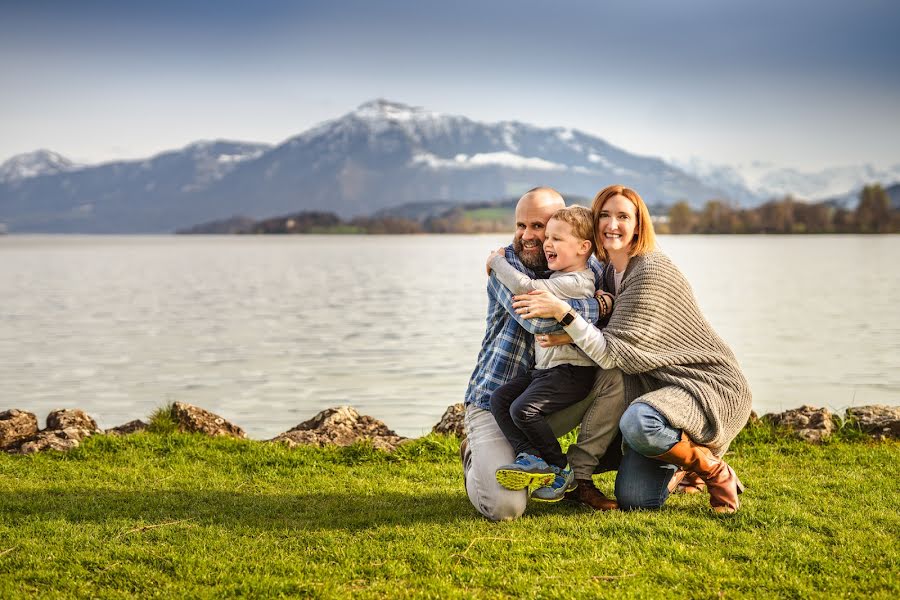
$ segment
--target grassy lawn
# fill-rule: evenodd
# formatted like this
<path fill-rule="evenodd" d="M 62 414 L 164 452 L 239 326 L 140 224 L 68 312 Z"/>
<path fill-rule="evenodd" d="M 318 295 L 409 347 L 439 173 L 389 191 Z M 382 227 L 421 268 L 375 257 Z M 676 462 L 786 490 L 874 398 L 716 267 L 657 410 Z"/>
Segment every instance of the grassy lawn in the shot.
<path fill-rule="evenodd" d="M 475 220 L 500 221 L 507 223 L 512 222 L 514 213 L 513 208 L 493 207 L 484 207 L 486 208 L 470 209 L 465 211 L 465 216 Z"/>
<path fill-rule="evenodd" d="M 159 596 L 196 597 L 293 595 L 323 597 L 759 597 L 900 597 L 900 443 L 845 439 L 818 446 L 787 440 L 763 430 L 745 434 L 733 445 L 729 460 L 749 487 L 737 516 L 712 516 L 705 495 L 674 497 L 661 512 L 597 513 L 571 504 L 530 505 L 525 517 L 510 523 L 490 523 L 476 515 L 463 492 L 456 439 L 429 435 L 388 456 L 362 445 L 344 449 L 289 449 L 259 442 L 204 438 L 198 435 L 145 433 L 123 438 L 97 436 L 69 454 L 52 453 L 23 457 L 0 455 L 0 596 L 89 597 Z M 598 477 L 600 487 L 612 493 L 612 477 Z"/>

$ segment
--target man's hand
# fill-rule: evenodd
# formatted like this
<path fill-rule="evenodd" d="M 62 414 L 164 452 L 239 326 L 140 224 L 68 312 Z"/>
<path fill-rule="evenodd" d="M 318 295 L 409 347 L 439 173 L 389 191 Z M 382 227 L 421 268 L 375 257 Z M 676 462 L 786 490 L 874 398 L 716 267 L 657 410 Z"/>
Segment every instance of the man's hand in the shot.
<path fill-rule="evenodd" d="M 492 252 L 487 258 L 486 263 L 486 272 L 488 276 L 490 276 L 491 270 L 490 263 L 495 256 L 499 256 L 501 258 L 505 258 L 505 247 L 502 247 L 497 250 Z"/>

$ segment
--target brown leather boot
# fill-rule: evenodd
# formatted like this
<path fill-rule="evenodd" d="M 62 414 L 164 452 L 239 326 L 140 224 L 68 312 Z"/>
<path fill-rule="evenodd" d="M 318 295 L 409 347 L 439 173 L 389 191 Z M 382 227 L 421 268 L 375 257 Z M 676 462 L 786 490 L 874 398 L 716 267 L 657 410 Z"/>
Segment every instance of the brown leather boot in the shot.
<path fill-rule="evenodd" d="M 596 488 L 592 480 L 576 479 L 577 487 L 573 490 L 566 493 L 566 498 L 586 505 L 597 511 L 603 511 L 618 510 L 618 505 L 616 501 L 607 497 Z"/>
<path fill-rule="evenodd" d="M 693 494 L 700 493 L 705 487 L 705 483 L 696 473 L 688 472 L 683 469 L 678 468 L 672 477 L 667 487 L 670 494 L 675 493 Z"/>
<path fill-rule="evenodd" d="M 710 494 L 710 504 L 715 512 L 726 513 L 733 513 L 737 511 L 740 505 L 738 495 L 743 492 L 743 486 L 732 468 L 723 460 L 713 455 L 708 448 L 694 444 L 684 432 L 680 441 L 667 452 L 652 458 L 681 467 L 684 471 L 696 473 L 707 486 Z"/>
<path fill-rule="evenodd" d="M 680 468 L 678 468 L 673 475 L 669 482 L 667 487 L 669 494 L 676 493 L 680 486 L 681 482 L 687 474 L 687 472 Z"/>
<path fill-rule="evenodd" d="M 677 487 L 676 493 L 695 494 L 702 492 L 705 487 L 705 484 L 701 477 L 695 473 L 686 473 L 682 480 Z"/>

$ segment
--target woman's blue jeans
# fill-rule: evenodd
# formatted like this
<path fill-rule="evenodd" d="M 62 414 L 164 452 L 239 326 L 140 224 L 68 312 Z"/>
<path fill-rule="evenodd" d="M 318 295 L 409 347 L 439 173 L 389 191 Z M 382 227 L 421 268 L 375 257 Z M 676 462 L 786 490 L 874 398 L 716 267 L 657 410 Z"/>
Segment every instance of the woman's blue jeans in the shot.
<path fill-rule="evenodd" d="M 615 484 L 615 495 L 620 508 L 626 510 L 660 508 L 669 496 L 668 485 L 677 467 L 652 458 L 668 451 L 681 439 L 681 430 L 673 428 L 662 414 L 649 405 L 641 402 L 634 402 L 626 410 L 619 423 L 624 442 L 624 453 Z"/>

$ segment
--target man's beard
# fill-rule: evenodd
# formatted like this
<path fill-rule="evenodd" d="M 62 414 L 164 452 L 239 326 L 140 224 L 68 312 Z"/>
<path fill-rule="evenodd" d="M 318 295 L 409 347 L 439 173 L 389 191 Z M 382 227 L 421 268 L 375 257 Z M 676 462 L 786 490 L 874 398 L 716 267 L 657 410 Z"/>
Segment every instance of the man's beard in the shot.
<path fill-rule="evenodd" d="M 520 238 L 514 236 L 513 243 L 514 252 L 525 266 L 535 272 L 546 271 L 548 267 L 545 254 L 543 251 L 542 244 L 538 243 L 536 249 L 529 252 L 525 252 L 524 243 Z"/>

